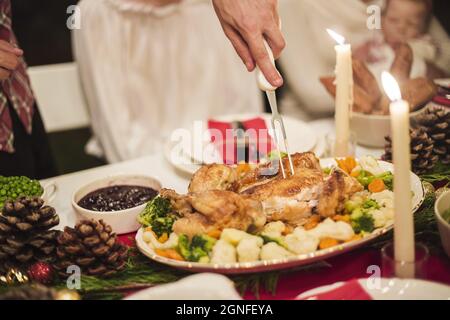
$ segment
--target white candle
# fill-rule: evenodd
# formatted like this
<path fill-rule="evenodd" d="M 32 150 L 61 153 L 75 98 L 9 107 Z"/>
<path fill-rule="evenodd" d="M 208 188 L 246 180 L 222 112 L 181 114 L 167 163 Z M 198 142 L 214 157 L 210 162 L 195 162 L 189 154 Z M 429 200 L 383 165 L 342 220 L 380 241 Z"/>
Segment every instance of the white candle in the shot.
<path fill-rule="evenodd" d="M 391 100 L 390 109 L 392 144 L 392 149 L 394 168 L 394 205 L 395 211 L 394 234 L 394 249 L 396 264 L 396 272 L 398 277 L 405 278 L 410 278 L 414 277 L 415 246 L 414 233 L 414 219 L 412 211 L 410 170 L 411 170 L 410 142 L 409 125 L 409 107 L 408 102 L 402 100 L 401 93 L 398 83 L 392 75 L 387 72 L 383 72 L 382 77 L 383 86 L 387 94 Z M 402 266 L 402 262 L 407 263 Z"/>
<path fill-rule="evenodd" d="M 327 29 L 329 35 L 339 43 L 335 46 L 336 54 L 336 67 L 335 71 L 336 75 L 336 87 L 335 110 L 336 139 L 335 144 L 334 156 L 341 157 L 349 155 L 350 121 L 350 113 L 353 102 L 353 82 L 352 59 L 351 44 L 345 44 L 345 38 L 333 31 L 334 30 Z"/>

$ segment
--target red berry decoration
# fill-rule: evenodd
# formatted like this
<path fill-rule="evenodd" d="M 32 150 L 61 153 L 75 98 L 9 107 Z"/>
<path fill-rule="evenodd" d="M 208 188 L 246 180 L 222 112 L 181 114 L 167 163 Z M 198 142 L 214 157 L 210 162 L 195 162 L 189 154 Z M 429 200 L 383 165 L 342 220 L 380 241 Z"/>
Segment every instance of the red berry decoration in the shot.
<path fill-rule="evenodd" d="M 52 267 L 47 263 L 43 262 L 36 262 L 30 266 L 28 270 L 28 274 L 31 280 L 42 284 L 49 284 L 53 281 L 54 275 L 54 271 Z"/>

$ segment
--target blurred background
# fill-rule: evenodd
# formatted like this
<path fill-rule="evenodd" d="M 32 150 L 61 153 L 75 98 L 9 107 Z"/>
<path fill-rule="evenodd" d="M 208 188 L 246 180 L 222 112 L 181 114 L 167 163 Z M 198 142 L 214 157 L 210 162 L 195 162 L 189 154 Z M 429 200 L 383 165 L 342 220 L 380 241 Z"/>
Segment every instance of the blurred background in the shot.
<path fill-rule="evenodd" d="M 33 80 L 38 82 L 42 75 L 39 66 L 59 64 L 63 64 L 54 70 L 56 76 L 66 77 L 71 67 L 69 63 L 73 61 L 70 30 L 66 26 L 66 21 L 69 15 L 65 12 L 69 5 L 77 4 L 77 0 L 41 0 L 37 1 L 25 0 L 12 0 L 13 26 L 22 49 L 24 49 L 26 59 L 29 66 L 33 67 L 30 73 Z M 60 174 L 67 173 L 100 165 L 106 163 L 102 159 L 86 155 L 84 148 L 91 134 L 87 114 L 78 115 L 67 122 L 61 123 L 55 119 L 59 111 L 54 110 L 46 111 L 45 107 L 41 105 L 41 109 L 49 132 L 52 147 Z M 448 32 L 450 32 L 450 0 L 434 0 L 434 13 Z M 67 100 L 68 105 L 62 101 L 49 101 L 48 104 L 56 108 L 61 104 L 59 112 L 64 109 L 76 108 L 76 103 L 83 103 L 78 96 L 74 98 L 69 96 Z M 72 81 L 77 87 L 77 79 L 68 79 Z M 75 88 L 74 94 L 78 94 L 79 88 Z M 45 79 L 41 80 L 45 83 Z"/>

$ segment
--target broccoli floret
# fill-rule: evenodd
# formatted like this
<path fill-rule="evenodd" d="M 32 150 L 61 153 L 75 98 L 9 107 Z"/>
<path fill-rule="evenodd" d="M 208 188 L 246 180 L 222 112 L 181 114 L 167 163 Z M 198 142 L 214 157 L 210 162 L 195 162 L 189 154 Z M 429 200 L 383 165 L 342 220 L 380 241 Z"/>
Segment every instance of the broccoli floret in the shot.
<path fill-rule="evenodd" d="M 370 172 L 363 170 L 361 170 L 356 178 L 362 186 L 363 185 L 366 190 L 368 186 L 375 178 L 375 176 L 370 173 Z"/>
<path fill-rule="evenodd" d="M 380 209 L 380 205 L 374 200 L 372 199 L 368 199 L 363 202 L 362 207 L 364 209 Z"/>
<path fill-rule="evenodd" d="M 350 218 L 352 227 L 354 229 L 355 233 L 367 232 L 368 233 L 372 232 L 375 228 L 374 224 L 374 220 L 372 216 L 367 212 L 367 210 L 360 208 L 358 208 L 353 211 Z"/>
<path fill-rule="evenodd" d="M 181 255 L 187 260 L 189 260 L 190 254 L 190 246 L 189 239 L 187 235 L 180 235 L 178 241 L 178 250 Z"/>
<path fill-rule="evenodd" d="M 344 207 L 346 212 L 348 213 L 352 213 L 355 209 L 359 207 L 360 204 L 355 201 L 349 200 L 345 202 Z"/>
<path fill-rule="evenodd" d="M 376 177 L 382 179 L 384 183 L 387 188 L 388 189 L 392 191 L 393 189 L 393 176 L 392 172 L 386 172 Z"/>
<path fill-rule="evenodd" d="M 266 244 L 272 242 L 273 242 L 284 248 L 287 248 L 287 244 L 285 242 L 283 238 L 279 237 L 272 237 L 267 235 L 261 234 L 260 236 L 263 240 L 265 245 Z"/>
<path fill-rule="evenodd" d="M 153 232 L 159 237 L 165 233 L 170 234 L 172 231 L 172 227 L 177 218 L 177 216 L 172 212 L 170 200 L 159 196 L 158 196 L 149 202 L 143 212 L 139 215 L 138 219 L 139 223 L 146 227 L 151 227 Z"/>
<path fill-rule="evenodd" d="M 189 238 L 185 235 L 181 235 L 179 238 L 178 249 L 181 255 L 188 261 L 198 262 L 205 257 L 207 257 L 211 251 L 217 240 L 213 238 L 206 235 L 197 235 L 193 237 L 191 242 L 189 244 Z"/>
<path fill-rule="evenodd" d="M 207 235 L 197 235 L 193 237 L 191 245 L 194 247 L 199 247 L 204 249 L 208 252 L 211 251 L 217 240 Z"/>

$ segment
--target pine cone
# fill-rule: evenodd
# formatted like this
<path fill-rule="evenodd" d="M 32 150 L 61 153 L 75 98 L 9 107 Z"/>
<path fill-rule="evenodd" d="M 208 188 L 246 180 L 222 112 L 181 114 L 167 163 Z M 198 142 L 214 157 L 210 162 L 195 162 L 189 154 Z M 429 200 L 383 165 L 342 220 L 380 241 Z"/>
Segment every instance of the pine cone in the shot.
<path fill-rule="evenodd" d="M 0 300 L 55 300 L 56 292 L 55 290 L 39 284 L 33 284 L 14 288 L 0 295 Z"/>
<path fill-rule="evenodd" d="M 417 120 L 418 125 L 422 126 L 429 136 L 434 142 L 433 153 L 437 155 L 444 164 L 450 164 L 450 109 L 446 107 L 442 106 L 430 106 L 423 115 L 419 116 Z"/>
<path fill-rule="evenodd" d="M 428 135 L 422 127 L 417 129 L 410 129 L 411 141 L 411 164 L 413 172 L 417 174 L 421 174 L 426 172 L 432 169 L 435 165 L 438 160 L 438 156 L 433 153 L 433 141 Z M 382 157 L 383 160 L 388 161 L 392 161 L 392 141 L 390 137 L 386 137 L 385 153 Z"/>
<path fill-rule="evenodd" d="M 57 253 L 60 260 L 53 266 L 63 278 L 67 276 L 66 269 L 71 265 L 76 265 L 80 267 L 83 273 L 87 275 L 102 276 L 106 277 L 111 275 L 124 268 L 127 256 L 127 248 L 118 242 L 116 234 L 112 232 L 112 228 L 102 220 L 98 221 L 92 220 L 84 220 L 77 224 L 75 228 L 65 227 L 64 232 L 59 235 Z"/>
<path fill-rule="evenodd" d="M 56 256 L 56 239 L 59 232 L 55 230 L 49 230 L 53 227 L 59 224 L 59 218 L 55 211 L 55 209 L 49 206 L 43 206 L 44 202 L 41 198 L 35 197 L 20 197 L 16 201 L 6 201 L 0 216 L 0 269 L 4 272 L 10 268 L 19 267 L 25 267 L 37 261 L 41 261 L 51 263 Z"/>

